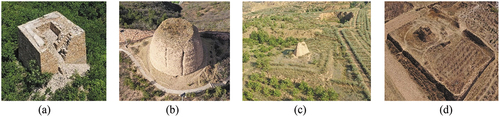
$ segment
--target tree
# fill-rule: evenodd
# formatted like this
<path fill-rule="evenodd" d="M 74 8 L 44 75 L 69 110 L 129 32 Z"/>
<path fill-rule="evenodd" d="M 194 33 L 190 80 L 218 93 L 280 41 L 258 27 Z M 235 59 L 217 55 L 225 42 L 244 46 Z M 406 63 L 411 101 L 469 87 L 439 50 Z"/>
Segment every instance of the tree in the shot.
<path fill-rule="evenodd" d="M 35 60 L 30 60 L 29 62 L 29 66 L 27 71 L 28 73 L 25 78 L 25 83 L 28 87 L 28 90 L 34 90 L 35 88 L 39 88 L 45 86 L 51 78 L 52 74 L 50 73 L 41 73 L 40 66 L 37 66 Z"/>

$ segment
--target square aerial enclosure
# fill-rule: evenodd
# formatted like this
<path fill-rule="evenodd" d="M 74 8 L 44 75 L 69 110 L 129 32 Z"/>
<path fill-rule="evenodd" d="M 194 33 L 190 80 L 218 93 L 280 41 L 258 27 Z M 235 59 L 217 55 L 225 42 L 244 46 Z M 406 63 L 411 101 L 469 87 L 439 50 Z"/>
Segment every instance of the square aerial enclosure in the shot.
<path fill-rule="evenodd" d="M 415 5 L 420 7 L 413 10 L 405 11 L 408 13 L 401 13 L 397 16 L 386 16 L 386 43 L 390 51 L 406 69 L 416 82 L 422 87 L 424 94 L 428 94 L 429 100 L 466 100 L 469 93 L 476 93 L 473 88 L 482 85 L 476 82 L 482 77 L 498 78 L 492 76 L 489 69 L 498 68 L 495 63 L 498 48 L 496 46 L 497 36 L 493 36 L 497 33 L 496 17 L 482 19 L 482 23 L 477 23 L 475 19 L 481 19 L 480 17 L 494 13 L 487 11 L 475 11 L 471 14 L 468 7 L 462 7 L 470 4 L 488 8 L 493 6 L 489 3 L 467 3 L 463 2 L 451 3 L 437 3 L 424 2 L 420 3 L 389 3 L 394 7 L 410 7 L 410 9 Z"/>
<path fill-rule="evenodd" d="M 18 26 L 19 32 L 19 56 L 20 60 L 25 67 L 28 66 L 30 60 L 35 60 L 37 65 L 41 67 L 41 71 L 44 72 L 57 73 L 60 69 L 61 65 L 68 64 L 86 64 L 86 55 L 85 34 L 84 30 L 70 21 L 64 16 L 56 11 Z"/>

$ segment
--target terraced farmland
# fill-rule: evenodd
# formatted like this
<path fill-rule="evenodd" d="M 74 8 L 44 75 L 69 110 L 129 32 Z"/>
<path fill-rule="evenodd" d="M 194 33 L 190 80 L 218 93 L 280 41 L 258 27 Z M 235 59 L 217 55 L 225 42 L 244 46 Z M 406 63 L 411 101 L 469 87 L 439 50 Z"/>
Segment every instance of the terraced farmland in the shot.
<path fill-rule="evenodd" d="M 371 71 L 370 2 L 244 2 L 243 7 L 243 87 L 243 100 L 347 100 L 370 100 Z M 307 50 L 297 47 L 299 42 L 304 42 L 307 46 Z M 308 51 L 306 55 L 296 55 L 297 51 Z"/>
<path fill-rule="evenodd" d="M 448 100 L 455 101 L 498 100 L 498 6 L 498 2 L 386 2 L 386 14 L 391 14 L 386 16 L 386 44 L 385 48 L 386 52 L 385 58 L 386 62 L 386 100 Z"/>

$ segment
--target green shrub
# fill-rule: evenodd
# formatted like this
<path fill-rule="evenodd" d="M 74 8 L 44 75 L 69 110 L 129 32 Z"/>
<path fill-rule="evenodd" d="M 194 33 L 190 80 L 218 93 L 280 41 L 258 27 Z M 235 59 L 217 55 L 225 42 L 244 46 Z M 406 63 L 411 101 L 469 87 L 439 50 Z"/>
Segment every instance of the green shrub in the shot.
<path fill-rule="evenodd" d="M 253 94 L 252 93 L 245 90 L 243 93 L 244 97 L 243 96 L 244 100 L 253 100 Z"/>
<path fill-rule="evenodd" d="M 218 97 L 222 96 L 225 92 L 225 90 L 220 87 L 216 87 L 215 89 L 215 93 L 213 95 L 214 97 Z"/>
<path fill-rule="evenodd" d="M 339 94 L 334 91 L 333 89 L 330 89 L 326 92 L 328 92 L 329 100 L 338 100 Z"/>
<path fill-rule="evenodd" d="M 268 70 L 270 66 L 269 63 L 270 65 L 269 61 L 271 61 L 267 58 L 258 58 L 255 65 L 256 68 L 260 68 L 261 70 L 266 71 Z"/>
<path fill-rule="evenodd" d="M 280 81 L 280 82 L 283 87 L 281 88 L 289 88 L 293 87 L 293 83 L 289 80 L 291 79 L 286 78 L 285 79 Z"/>
<path fill-rule="evenodd" d="M 25 78 L 25 82 L 28 87 L 28 90 L 34 90 L 35 88 L 39 88 L 45 86 L 48 82 L 51 79 L 52 75 L 51 73 L 41 73 L 40 66 L 38 66 L 36 65 L 36 61 L 32 60 L 29 61 L 29 66 L 27 70 L 28 73 Z"/>
<path fill-rule="evenodd" d="M 322 96 L 324 92 L 324 88 L 320 86 L 317 86 L 314 90 L 314 95 L 317 97 L 321 97 Z"/>
<path fill-rule="evenodd" d="M 305 100 L 310 101 L 315 101 L 314 97 L 312 96 L 307 96 L 307 99 Z"/>
<path fill-rule="evenodd" d="M 277 97 L 281 97 L 281 91 L 279 89 L 275 89 L 272 94 L 273 96 Z"/>
<path fill-rule="evenodd" d="M 264 86 L 262 90 L 262 94 L 267 97 L 270 96 L 270 89 Z"/>
<path fill-rule="evenodd" d="M 293 96 L 295 96 L 300 93 L 300 90 L 296 88 L 294 88 L 292 89 L 290 94 Z"/>
<path fill-rule="evenodd" d="M 142 90 L 143 98 L 145 100 L 147 100 L 151 98 L 149 92 L 148 92 L 144 90 Z"/>
<path fill-rule="evenodd" d="M 298 86 L 299 90 L 300 90 L 304 91 L 309 89 L 309 87 L 307 83 L 303 81 L 299 84 L 299 88 Z"/>
<path fill-rule="evenodd" d="M 251 88 L 252 89 L 257 92 L 258 92 L 259 89 L 260 91 L 261 84 L 253 81 L 249 81 L 247 85 L 247 87 Z"/>
<path fill-rule="evenodd" d="M 173 6 L 172 3 L 168 2 L 121 2 L 119 7 L 120 13 L 119 23 L 121 28 L 130 28 L 147 30 L 151 30 L 156 29 L 159 24 L 163 21 L 168 18 L 176 18 L 181 17 L 179 12 L 174 11 L 173 8 L 165 8 L 165 6 Z M 202 14 L 196 13 L 200 16 Z"/>
<path fill-rule="evenodd" d="M 280 89 L 279 84 L 279 82 L 277 78 L 276 77 L 272 77 L 271 79 L 270 77 L 269 84 L 269 85 L 273 86 L 275 88 Z"/>
<path fill-rule="evenodd" d="M 281 24 L 280 28 L 285 29 L 286 29 L 286 27 L 285 23 L 281 23 Z"/>
<path fill-rule="evenodd" d="M 166 93 L 160 90 L 154 90 L 154 94 L 153 92 L 154 96 L 162 97 L 160 96 L 162 96 Z"/>
<path fill-rule="evenodd" d="M 245 63 L 249 61 L 250 59 L 250 54 L 249 53 L 245 51 L 244 53 L 243 51 L 243 63 Z"/>

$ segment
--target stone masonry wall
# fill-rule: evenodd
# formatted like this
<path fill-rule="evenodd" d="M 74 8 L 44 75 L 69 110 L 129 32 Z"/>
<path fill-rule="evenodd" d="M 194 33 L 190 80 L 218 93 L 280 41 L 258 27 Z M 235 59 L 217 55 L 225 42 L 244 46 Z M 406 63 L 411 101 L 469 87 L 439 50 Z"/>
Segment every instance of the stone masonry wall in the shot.
<path fill-rule="evenodd" d="M 49 72 L 54 74 L 58 72 L 58 68 L 60 64 L 59 64 L 57 60 L 54 56 L 54 54 L 47 50 L 46 50 L 42 52 L 41 52 L 40 56 L 41 70 L 43 72 Z"/>
<path fill-rule="evenodd" d="M 84 32 L 79 35 L 73 35 L 73 37 L 72 37 L 68 46 L 68 52 L 65 59 L 65 62 L 69 64 L 85 64 L 86 62 L 86 45 L 85 38 L 85 34 Z"/>
<path fill-rule="evenodd" d="M 182 73 L 182 63 L 184 52 L 183 50 L 176 50 L 171 48 L 167 48 L 167 52 L 165 54 L 166 67 L 165 72 L 168 74 L 177 75 L 181 75 Z"/>
<path fill-rule="evenodd" d="M 18 52 L 19 56 L 18 58 L 21 62 L 23 66 L 27 68 L 29 65 L 29 61 L 31 60 L 35 60 L 37 65 L 40 66 L 40 54 L 36 48 L 31 43 L 21 31 L 21 30 L 17 29 L 19 30 L 18 37 L 19 35 L 18 46 L 19 44 Z"/>
<path fill-rule="evenodd" d="M 29 67 L 29 60 L 35 60 L 37 65 L 41 67 L 41 72 L 49 72 L 54 74 L 65 71 L 63 66 L 70 64 L 86 64 L 86 54 L 85 31 L 70 21 L 57 11 L 56 11 L 18 26 L 19 34 L 18 32 L 19 42 L 18 40 L 19 48 L 18 50 L 19 54 L 19 59 L 25 67 Z"/>
<path fill-rule="evenodd" d="M 202 45 L 199 39 L 193 39 L 192 42 L 193 46 L 190 47 L 192 48 L 185 49 L 185 53 L 183 63 L 183 75 L 186 75 L 190 73 L 194 72 L 200 68 L 198 67 L 202 64 L 203 60 L 203 50 Z"/>

